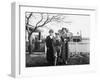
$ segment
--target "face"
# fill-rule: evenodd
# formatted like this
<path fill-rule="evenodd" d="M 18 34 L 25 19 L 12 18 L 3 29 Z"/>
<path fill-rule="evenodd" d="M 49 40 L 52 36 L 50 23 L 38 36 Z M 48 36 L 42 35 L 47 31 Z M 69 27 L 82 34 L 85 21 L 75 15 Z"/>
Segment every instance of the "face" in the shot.
<path fill-rule="evenodd" d="M 66 30 L 63 30 L 64 33 L 66 33 Z"/>
<path fill-rule="evenodd" d="M 54 35 L 58 38 L 60 37 L 58 34 Z"/>
<path fill-rule="evenodd" d="M 52 36 L 53 36 L 53 32 L 48 33 Z"/>

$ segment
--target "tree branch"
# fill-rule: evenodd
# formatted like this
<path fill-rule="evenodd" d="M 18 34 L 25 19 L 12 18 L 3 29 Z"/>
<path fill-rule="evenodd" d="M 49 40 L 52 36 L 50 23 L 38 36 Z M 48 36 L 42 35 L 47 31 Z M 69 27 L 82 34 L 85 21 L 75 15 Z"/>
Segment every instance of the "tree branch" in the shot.
<path fill-rule="evenodd" d="M 55 16 L 54 15 L 51 19 L 49 18 L 47 22 L 46 23 L 46 24 L 52 21 L 53 20 Z"/>
<path fill-rule="evenodd" d="M 43 18 L 43 14 L 41 12 L 41 19 L 37 22 L 36 26 L 36 28 L 41 21 L 42 23 Z"/>
<path fill-rule="evenodd" d="M 29 34 L 30 32 L 28 25 L 29 26 L 33 26 L 29 24 L 29 20 L 32 15 L 32 11 L 28 17 L 26 16 L 25 16 L 27 20 L 25 21 L 27 21 L 26 24 L 26 29 L 28 32 Z"/>
<path fill-rule="evenodd" d="M 30 17 L 25 16 L 26 18 L 26 22 L 27 20 L 26 25 L 30 24 L 29 23 L 29 20 L 32 15 L 32 11 L 29 16 Z"/>
<path fill-rule="evenodd" d="M 34 26 L 30 24 L 27 25 L 30 26 L 34 28 L 36 26 Z"/>
<path fill-rule="evenodd" d="M 50 22 L 49 19 L 50 19 L 48 14 L 47 13 L 47 18 L 42 25 L 37 26 L 37 27 L 41 27 Z"/>
<path fill-rule="evenodd" d="M 31 19 L 30 18 L 32 15 L 32 11 L 29 16 L 30 17 L 27 17 L 27 19 Z"/>
<path fill-rule="evenodd" d="M 48 14 L 47 13 L 47 17 L 44 22 L 43 20 L 44 18 L 42 17 L 44 17 L 42 12 L 41 14 L 41 18 L 36 24 L 36 26 L 30 25 L 29 22 L 29 17 L 33 16 L 32 15 L 32 13 L 31 13 L 28 18 L 28 22 L 27 27 L 28 25 L 29 34 L 31 34 L 37 30 L 37 28 L 41 27 L 47 24 L 53 20 L 55 21 L 60 20 L 60 17 L 56 15 L 55 15 L 51 17 L 50 18 Z M 40 23 L 43 21 L 43 23 L 41 25 Z M 40 24 L 40 25 L 39 26 L 39 24 Z M 32 27 L 29 27 L 30 26 Z"/>

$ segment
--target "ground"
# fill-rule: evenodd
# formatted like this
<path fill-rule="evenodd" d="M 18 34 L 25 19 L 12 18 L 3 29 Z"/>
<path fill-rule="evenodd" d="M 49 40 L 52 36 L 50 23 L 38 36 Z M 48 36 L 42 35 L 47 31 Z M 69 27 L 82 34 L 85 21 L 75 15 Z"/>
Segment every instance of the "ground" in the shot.
<path fill-rule="evenodd" d="M 49 66 L 49 64 L 47 62 L 46 58 L 46 54 L 39 52 L 34 53 L 30 54 L 32 55 L 26 54 L 26 67 L 34 67 L 45 66 Z M 65 65 L 78 65 L 89 64 L 89 53 L 81 53 L 83 52 L 76 54 L 70 56 L 68 60 L 68 64 Z"/>

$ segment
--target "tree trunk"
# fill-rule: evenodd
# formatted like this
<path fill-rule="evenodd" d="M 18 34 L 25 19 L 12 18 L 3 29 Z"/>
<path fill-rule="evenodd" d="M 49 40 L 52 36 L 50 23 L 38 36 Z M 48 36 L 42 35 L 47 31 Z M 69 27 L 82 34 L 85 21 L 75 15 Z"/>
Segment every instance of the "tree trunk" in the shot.
<path fill-rule="evenodd" d="M 36 32 L 34 31 L 38 28 L 36 26 L 35 29 L 28 34 L 29 45 L 28 48 L 29 54 L 32 54 L 32 43 L 31 36 L 33 32 Z"/>
<path fill-rule="evenodd" d="M 28 48 L 29 54 L 32 54 L 32 46 L 31 35 L 33 34 L 29 34 L 28 41 L 29 39 L 29 44 Z"/>

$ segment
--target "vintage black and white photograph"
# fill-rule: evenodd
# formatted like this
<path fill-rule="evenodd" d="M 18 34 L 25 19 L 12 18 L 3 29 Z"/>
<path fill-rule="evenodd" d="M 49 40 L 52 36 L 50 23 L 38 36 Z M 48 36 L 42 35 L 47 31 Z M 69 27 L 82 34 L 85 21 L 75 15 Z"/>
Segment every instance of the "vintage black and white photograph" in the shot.
<path fill-rule="evenodd" d="M 25 58 L 25 63 L 26 67 L 33 67 L 50 66 L 56 66 L 81 65 L 86 65 L 90 64 L 90 15 L 86 14 L 78 14 L 60 13 L 56 13 L 38 12 L 25 12 Z"/>

